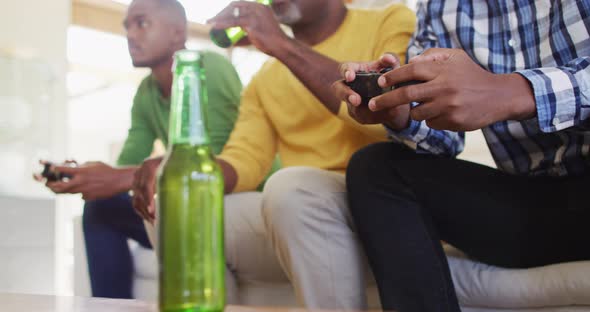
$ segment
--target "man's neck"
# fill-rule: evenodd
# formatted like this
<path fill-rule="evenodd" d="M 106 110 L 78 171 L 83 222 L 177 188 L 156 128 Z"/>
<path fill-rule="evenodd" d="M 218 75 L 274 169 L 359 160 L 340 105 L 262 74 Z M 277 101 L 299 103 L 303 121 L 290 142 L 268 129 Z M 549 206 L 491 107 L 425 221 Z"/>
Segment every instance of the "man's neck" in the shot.
<path fill-rule="evenodd" d="M 169 98 L 171 93 L 173 77 L 172 70 L 173 58 L 171 57 L 166 59 L 166 60 L 151 68 L 152 74 L 156 80 L 159 88 L 160 92 L 164 98 Z"/>
<path fill-rule="evenodd" d="M 338 7 L 325 10 L 322 15 L 315 19 L 312 23 L 308 23 L 303 25 L 294 25 L 292 29 L 295 39 L 311 46 L 317 45 L 327 39 L 337 31 L 344 21 L 347 14 L 347 8 L 340 4 Z"/>

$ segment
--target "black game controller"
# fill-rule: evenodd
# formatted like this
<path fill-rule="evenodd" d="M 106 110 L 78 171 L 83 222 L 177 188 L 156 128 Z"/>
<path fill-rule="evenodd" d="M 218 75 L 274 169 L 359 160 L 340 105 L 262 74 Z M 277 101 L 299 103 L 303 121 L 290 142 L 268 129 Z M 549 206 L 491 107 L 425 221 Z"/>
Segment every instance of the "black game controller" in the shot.
<path fill-rule="evenodd" d="M 65 179 L 71 179 L 72 177 L 71 175 L 63 173 L 56 172 L 51 170 L 52 163 L 45 163 L 44 165 L 44 169 L 41 174 L 41 176 L 47 179 L 47 181 L 52 182 L 61 181 Z"/>
<path fill-rule="evenodd" d="M 378 80 L 380 76 L 392 70 L 392 68 L 388 67 L 390 68 L 385 68 L 378 72 L 374 71 L 368 72 L 364 71 L 360 71 L 356 72 L 355 80 L 348 82 L 344 83 L 354 91 L 361 96 L 361 105 L 368 105 L 369 99 L 376 97 L 394 89 L 416 84 L 422 83 L 422 81 L 412 81 L 404 82 L 397 84 L 390 88 L 381 88 L 378 84 Z"/>

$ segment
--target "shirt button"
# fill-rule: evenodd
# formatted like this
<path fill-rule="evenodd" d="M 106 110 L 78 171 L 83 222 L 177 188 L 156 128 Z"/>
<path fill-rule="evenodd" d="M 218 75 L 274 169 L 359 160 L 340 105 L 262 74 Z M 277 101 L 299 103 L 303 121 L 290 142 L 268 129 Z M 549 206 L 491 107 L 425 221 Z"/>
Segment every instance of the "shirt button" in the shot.
<path fill-rule="evenodd" d="M 508 44 L 510 47 L 514 47 L 515 43 L 515 40 L 514 39 L 510 39 L 508 42 Z"/>

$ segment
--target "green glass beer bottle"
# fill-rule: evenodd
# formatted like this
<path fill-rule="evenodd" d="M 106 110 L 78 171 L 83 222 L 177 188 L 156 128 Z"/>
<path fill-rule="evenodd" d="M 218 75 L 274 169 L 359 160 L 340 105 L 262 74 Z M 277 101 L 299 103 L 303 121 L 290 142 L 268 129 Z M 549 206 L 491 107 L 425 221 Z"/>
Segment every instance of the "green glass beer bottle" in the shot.
<path fill-rule="evenodd" d="M 235 44 L 241 39 L 247 35 L 245 31 L 240 27 L 232 27 L 225 29 L 210 29 L 210 37 L 213 42 L 218 46 L 223 48 L 227 48 Z M 266 5 L 271 5 L 273 0 L 256 0 L 256 2 Z"/>
<path fill-rule="evenodd" d="M 171 98 L 169 145 L 166 156 L 158 171 L 157 194 L 159 229 L 158 233 L 159 287 L 159 300 L 160 312 L 217 312 L 223 310 L 225 303 L 225 269 L 223 207 L 224 189 L 223 175 L 213 156 L 209 145 L 210 141 L 206 129 L 206 110 L 207 101 L 205 73 L 202 64 L 201 52 L 184 50 L 175 53 L 174 74 Z"/>

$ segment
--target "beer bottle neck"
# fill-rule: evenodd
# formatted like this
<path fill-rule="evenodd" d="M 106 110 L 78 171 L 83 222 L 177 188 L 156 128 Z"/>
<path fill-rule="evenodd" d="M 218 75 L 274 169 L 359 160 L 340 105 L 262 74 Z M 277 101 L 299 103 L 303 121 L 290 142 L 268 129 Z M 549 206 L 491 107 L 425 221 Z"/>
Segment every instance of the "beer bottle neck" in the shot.
<path fill-rule="evenodd" d="M 171 146 L 179 144 L 187 145 L 208 145 L 210 142 L 206 129 L 206 109 L 207 103 L 206 84 L 204 72 L 200 62 L 201 58 L 192 62 L 183 62 L 180 55 L 176 60 L 174 79 L 172 88 L 169 135 L 169 143 Z"/>

